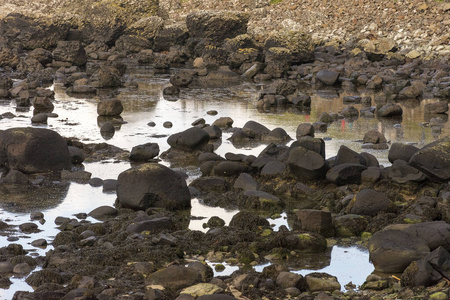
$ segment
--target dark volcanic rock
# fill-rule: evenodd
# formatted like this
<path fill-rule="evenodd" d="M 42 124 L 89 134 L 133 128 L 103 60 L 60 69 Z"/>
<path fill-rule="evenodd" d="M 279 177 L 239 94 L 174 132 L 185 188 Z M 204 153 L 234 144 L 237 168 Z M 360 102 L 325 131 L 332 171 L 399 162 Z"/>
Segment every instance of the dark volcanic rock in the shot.
<path fill-rule="evenodd" d="M 297 219 L 301 222 L 301 229 L 305 231 L 309 231 L 321 234 L 325 237 L 329 237 L 334 236 L 334 228 L 331 213 L 319 210 L 303 209 L 296 212 Z"/>
<path fill-rule="evenodd" d="M 423 239 L 414 237 L 407 233 L 399 230 L 381 230 L 383 231 L 376 232 L 369 241 L 369 247 L 370 257 L 375 267 L 375 271 L 390 273 L 398 273 L 403 272 L 412 261 L 418 260 L 423 258 L 431 251 Z"/>
<path fill-rule="evenodd" d="M 321 155 L 313 151 L 308 150 L 302 147 L 296 147 L 290 151 L 289 156 L 287 163 L 291 173 L 298 179 L 319 179 L 324 178 L 328 169 L 328 165 L 324 159 Z"/>
<path fill-rule="evenodd" d="M 428 176 L 431 180 L 439 182 L 444 182 L 450 180 L 450 137 L 445 137 L 426 146 L 414 154 L 409 161 L 410 165 L 414 167 L 422 172 Z"/>
<path fill-rule="evenodd" d="M 246 14 L 241 12 L 225 11 L 198 11 L 189 13 L 186 17 L 186 25 L 191 37 L 198 38 L 207 38 L 217 42 L 221 42 L 227 38 L 233 38 L 238 35 L 246 33 L 247 29 L 247 24 L 250 17 Z"/>
<path fill-rule="evenodd" d="M 173 148 L 185 151 L 190 151 L 199 150 L 207 144 L 209 140 L 209 134 L 205 131 L 197 127 L 193 127 L 182 132 L 176 133 L 170 136 L 167 140 L 168 144 Z"/>
<path fill-rule="evenodd" d="M 386 210 L 391 204 L 391 202 L 388 197 L 384 194 L 380 192 L 370 189 L 363 189 L 355 196 L 353 204 L 352 204 L 350 212 L 353 214 L 367 215 L 371 216 L 375 216 L 378 212 Z"/>
<path fill-rule="evenodd" d="M 8 45 L 14 48 L 34 49 L 39 48 L 51 49 L 55 47 L 60 40 L 65 40 L 69 32 L 70 24 L 62 22 L 47 22 L 50 20 L 37 20 L 18 13 L 13 13 L 6 16 L 0 23 L 0 36 L 5 39 Z"/>
<path fill-rule="evenodd" d="M 185 181 L 178 173 L 162 165 L 153 163 L 143 164 L 137 167 L 129 169 L 121 173 L 118 178 L 117 194 L 118 200 L 122 206 L 134 209 L 139 209 L 144 210 L 150 207 L 162 207 L 171 210 L 185 209 L 190 207 L 190 193 Z"/>
<path fill-rule="evenodd" d="M 327 180 L 337 185 L 354 184 L 359 184 L 361 181 L 361 175 L 363 171 L 367 169 L 367 167 L 360 164 L 345 163 L 335 166 L 328 171 L 326 175 Z"/>
<path fill-rule="evenodd" d="M 130 160 L 135 161 L 146 161 L 155 157 L 158 156 L 160 150 L 158 144 L 156 143 L 146 143 L 146 144 L 135 146 L 132 149 L 130 155 Z"/>
<path fill-rule="evenodd" d="M 380 117 L 391 117 L 400 116 L 403 114 L 403 110 L 400 105 L 392 103 L 389 103 L 378 109 L 377 114 Z"/>
<path fill-rule="evenodd" d="M 316 74 L 316 78 L 320 81 L 326 85 L 334 85 L 337 81 L 340 75 L 340 73 L 335 71 L 329 70 L 321 70 Z"/>
<path fill-rule="evenodd" d="M 59 41 L 56 48 L 52 53 L 54 61 L 58 62 L 65 63 L 65 66 L 72 66 L 70 65 L 82 66 L 86 64 L 87 60 L 87 55 L 83 47 L 79 41 Z"/>
<path fill-rule="evenodd" d="M 57 133 L 51 130 L 38 128 L 11 128 L 0 133 L 0 164 L 10 169 L 14 169 L 26 173 L 58 172 L 64 169 L 70 169 L 70 157 L 68 148 L 64 139 Z"/>
<path fill-rule="evenodd" d="M 393 143 L 389 149 L 388 158 L 391 163 L 398 159 L 408 162 L 409 162 L 410 158 L 420 149 L 416 147 L 415 146 L 406 144 L 398 143 Z"/>

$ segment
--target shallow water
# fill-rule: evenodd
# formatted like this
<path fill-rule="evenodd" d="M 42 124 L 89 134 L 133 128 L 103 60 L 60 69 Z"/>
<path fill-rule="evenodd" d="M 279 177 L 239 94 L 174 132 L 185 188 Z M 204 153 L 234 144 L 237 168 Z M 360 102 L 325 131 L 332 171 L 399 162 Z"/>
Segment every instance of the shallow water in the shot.
<path fill-rule="evenodd" d="M 342 97 L 349 95 L 374 95 L 366 92 L 347 92 L 331 89 L 311 93 L 312 105 L 310 113 L 279 109 L 269 113 L 259 113 L 256 108 L 256 103 L 260 86 L 250 82 L 244 82 L 239 86 L 228 88 L 182 90 L 178 101 L 167 101 L 162 95 L 162 89 L 169 84 L 170 74 L 155 74 L 152 68 L 135 66 L 127 72 L 126 79 L 138 82 L 138 88 L 132 89 L 123 88 L 113 91 L 102 91 L 101 95 L 90 98 L 68 96 L 60 85 L 51 86 L 56 92 L 54 112 L 58 114 L 58 118 L 49 118 L 48 125 L 38 126 L 54 130 L 66 137 L 75 137 L 86 143 L 106 142 L 130 151 L 133 146 L 150 142 L 158 143 L 162 152 L 168 149 L 167 138 L 171 134 L 187 129 L 191 123 L 200 118 L 204 118 L 208 124 L 220 117 L 232 117 L 234 121 L 233 127 L 242 127 L 249 119 L 259 122 L 271 129 L 282 126 L 293 139 L 299 123 L 316 121 L 321 112 L 338 112 L 346 106 L 342 102 Z M 31 241 L 44 237 L 49 243 L 58 232 L 54 221 L 57 216 L 73 217 L 76 213 L 88 213 L 93 209 L 101 205 L 114 205 L 115 194 L 103 193 L 101 187 L 97 188 L 77 183 L 70 183 L 61 189 L 33 194 L 33 203 L 26 195 L 15 201 L 11 201 L 11 197 L 1 197 L 0 202 L 0 219 L 12 225 L 18 225 L 30 221 L 30 212 L 40 211 L 44 213 L 46 222 L 42 224 L 35 222 L 42 231 L 34 234 L 11 233 L 19 240 L 13 242 L 21 244 L 35 255 L 44 255 L 52 246 L 40 250 L 31 246 Z M 316 133 L 317 137 L 326 138 L 326 158 L 336 155 L 340 145 L 345 145 L 359 152 L 366 151 L 375 155 L 383 165 L 389 165 L 387 158 L 388 150 L 361 150 L 361 141 L 365 132 L 375 128 L 385 134 L 386 138 L 392 142 L 414 143 L 420 145 L 433 141 L 437 136 L 431 132 L 431 128 L 419 125 L 429 120 L 423 113 L 424 104 L 438 100 L 430 99 L 423 101 L 400 103 L 404 109 L 403 120 L 381 120 L 360 118 L 354 121 L 340 120 L 331 124 L 326 133 Z M 331 252 L 331 265 L 321 270 L 338 277 L 342 285 L 351 281 L 359 286 L 371 271 L 367 253 L 353 247 L 345 248 L 335 246 Z M 124 111 L 121 116 L 126 123 L 120 126 L 112 138 L 105 140 L 100 133 L 99 126 L 103 120 L 97 116 L 96 107 L 99 100 L 107 97 L 117 97 L 123 101 Z M 211 216 L 218 215 L 228 223 L 236 211 L 205 206 L 200 199 L 193 199 L 191 214 L 196 217 L 189 225 L 191 229 L 206 231 L 202 226 Z M 99 177 L 103 179 L 116 179 L 119 173 L 131 167 L 129 163 L 109 160 L 99 163 L 84 163 L 85 170 L 91 172 L 93 177 Z M 30 119 L 33 111 L 16 112 L 14 102 L 0 101 L 0 113 L 11 112 L 21 116 L 11 119 L 0 119 L 0 129 L 25 126 L 31 126 Z M 228 152 L 258 155 L 266 146 L 236 148 L 227 140 L 232 134 L 224 132 L 221 145 L 215 152 L 222 155 Z M 10 299 L 16 290 L 31 290 L 21 278 L 12 278 L 13 284 L 8 290 L 0 289 L 0 299 Z M 196 168 L 181 169 L 189 174 L 191 179 L 201 175 Z M 284 214 L 281 219 L 271 220 L 276 229 L 281 225 L 288 225 Z M 441 136 L 450 135 L 450 124 L 448 120 L 443 125 Z M 5 236 L 0 236 L 0 248 L 10 243 Z M 172 121 L 173 128 L 163 128 L 164 121 Z M 207 115 L 208 110 L 217 110 L 219 114 L 215 116 Z M 357 267 L 362 273 L 351 273 L 347 269 Z M 151 128 L 146 124 L 152 121 L 157 125 Z M 309 270 L 297 270 L 303 274 Z M 88 221 L 97 222 L 88 216 Z M 368 268 L 358 268 L 364 264 Z M 359 109 L 362 105 L 353 105 Z M 170 165 L 167 161 L 162 164 Z"/>

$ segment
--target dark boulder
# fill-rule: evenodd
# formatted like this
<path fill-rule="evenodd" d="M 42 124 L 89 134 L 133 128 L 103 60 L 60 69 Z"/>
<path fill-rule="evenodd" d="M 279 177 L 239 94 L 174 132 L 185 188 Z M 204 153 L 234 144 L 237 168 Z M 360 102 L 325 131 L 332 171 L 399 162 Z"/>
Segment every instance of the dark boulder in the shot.
<path fill-rule="evenodd" d="M 17 13 L 12 13 L 3 18 L 0 24 L 0 35 L 10 47 L 21 49 L 21 48 L 28 49 L 34 49 L 38 48 L 51 49 L 55 47 L 60 40 L 65 40 L 69 32 L 70 24 L 63 22 L 53 22 L 44 18 L 40 20 Z"/>
<path fill-rule="evenodd" d="M 444 247 L 448 251 L 450 251 L 450 225 L 444 221 L 436 221 L 432 222 L 426 222 L 415 224 L 410 225 L 403 229 L 403 231 L 407 232 L 409 235 L 420 238 L 425 241 L 431 250 L 437 249 L 439 246 Z"/>
<path fill-rule="evenodd" d="M 159 150 L 160 152 L 159 145 L 156 143 L 146 143 L 146 144 L 135 146 L 132 149 L 130 155 L 130 160 L 135 161 L 146 161 L 155 157 L 159 155 Z"/>
<path fill-rule="evenodd" d="M 326 85 L 334 85 L 337 81 L 340 75 L 340 73 L 335 71 L 329 70 L 320 70 L 316 75 L 316 79 Z"/>
<path fill-rule="evenodd" d="M 198 11 L 189 13 L 186 17 L 186 25 L 190 36 L 194 38 L 206 38 L 217 42 L 221 42 L 228 38 L 233 38 L 241 34 L 247 33 L 247 24 L 249 19 L 249 15 L 241 12 L 227 11 Z"/>
<path fill-rule="evenodd" d="M 192 127 L 182 132 L 176 133 L 170 136 L 167 140 L 167 142 L 172 148 L 184 151 L 190 151 L 199 150 L 203 148 L 208 143 L 209 139 L 209 134 L 205 131 L 197 127 Z"/>
<path fill-rule="evenodd" d="M 162 165 L 153 163 L 139 165 L 138 167 L 129 169 L 121 173 L 118 178 L 117 197 L 120 204 L 125 207 L 144 210 L 150 207 L 162 207 L 171 210 L 185 209 L 190 207 L 190 193 L 185 181 L 180 174 Z"/>
<path fill-rule="evenodd" d="M 161 285 L 167 289 L 178 290 L 186 287 L 191 286 L 202 281 L 201 275 L 196 269 L 182 266 L 180 265 L 172 265 L 166 268 L 155 272 L 149 275 L 145 280 L 145 285 Z"/>
<path fill-rule="evenodd" d="M 379 212 L 387 210 L 390 206 L 391 202 L 387 196 L 383 193 L 370 189 L 363 189 L 356 195 L 351 204 L 350 212 L 353 214 L 373 216 L 377 215 Z"/>
<path fill-rule="evenodd" d="M 251 169 L 248 165 L 241 162 L 233 161 L 222 161 L 215 165 L 213 171 L 215 175 L 220 176 L 227 176 L 225 177 L 233 176 L 237 176 L 245 172 L 249 172 L 252 170 Z"/>
<path fill-rule="evenodd" d="M 315 138 L 308 135 L 305 136 L 297 138 L 297 139 L 298 140 L 291 144 L 290 148 L 292 149 L 299 146 L 311 151 L 313 151 L 319 154 L 324 158 L 325 158 L 325 142 L 323 139 L 319 138 Z"/>
<path fill-rule="evenodd" d="M 389 151 L 388 155 L 388 159 L 392 164 L 395 160 L 399 159 L 408 162 L 411 158 L 419 149 L 420 148 L 414 147 L 416 146 L 406 144 L 398 143 L 393 143 L 390 148 Z"/>
<path fill-rule="evenodd" d="M 391 117 L 400 116 L 403 114 L 403 110 L 400 105 L 393 103 L 389 103 L 377 110 L 377 116 L 380 117 Z"/>
<path fill-rule="evenodd" d="M 447 136 L 428 145 L 416 152 L 410 159 L 409 164 L 422 172 L 428 176 L 431 180 L 439 182 L 445 182 L 450 180 L 450 137 Z"/>
<path fill-rule="evenodd" d="M 78 66 L 84 66 L 87 61 L 87 55 L 82 45 L 79 41 L 59 41 L 56 48 L 52 53 L 54 63 L 60 63 L 64 66 L 68 66 L 69 67 L 73 65 Z"/>
<path fill-rule="evenodd" d="M 388 177 L 395 182 L 399 183 L 418 182 L 424 182 L 427 178 L 424 174 L 417 169 L 409 165 L 406 161 L 400 160 L 395 160 L 392 165 L 389 169 Z"/>
<path fill-rule="evenodd" d="M 270 130 L 265 126 L 257 122 L 250 120 L 245 123 L 242 129 L 250 138 L 256 138 L 260 139 L 263 135 L 266 135 L 270 133 Z"/>
<path fill-rule="evenodd" d="M 335 232 L 331 215 L 331 213 L 319 210 L 305 209 L 300 210 L 296 211 L 297 220 L 300 221 L 301 226 L 301 230 L 306 231 L 314 232 L 320 234 L 325 237 L 330 237 L 334 236 L 334 232 Z"/>
<path fill-rule="evenodd" d="M 363 138 L 363 143 L 370 143 L 375 144 L 386 143 L 387 141 L 384 135 L 378 131 L 376 130 L 371 130 L 367 132 L 366 132 Z"/>
<path fill-rule="evenodd" d="M 413 261 L 404 271 L 401 277 L 401 285 L 404 287 L 416 287 L 420 286 L 427 287 L 435 284 L 442 279 L 442 275 L 433 268 L 425 259 L 420 259 L 422 260 Z"/>
<path fill-rule="evenodd" d="M 65 140 L 57 133 L 51 130 L 39 128 L 12 128 L 0 132 L 0 164 L 10 169 L 14 169 L 26 173 L 60 172 L 63 169 L 70 169 L 70 154 Z"/>
<path fill-rule="evenodd" d="M 361 184 L 361 176 L 362 172 L 368 168 L 365 166 L 360 164 L 344 163 L 333 167 L 327 172 L 326 176 L 327 180 L 337 185 L 356 184 Z"/>
<path fill-rule="evenodd" d="M 354 164 L 358 164 L 365 165 L 366 162 L 364 158 L 359 154 L 355 151 L 343 145 L 341 145 L 336 156 L 336 158 L 334 164 L 335 166 L 338 165 L 346 163 Z"/>
<path fill-rule="evenodd" d="M 302 137 L 305 136 L 309 136 L 314 137 L 314 132 L 315 134 L 314 127 L 309 123 L 302 123 L 298 125 L 296 132 L 296 136 L 297 140 Z"/>
<path fill-rule="evenodd" d="M 325 177 L 328 170 L 328 165 L 324 159 L 321 155 L 313 151 L 308 150 L 302 147 L 296 147 L 289 152 L 289 156 L 287 162 L 289 168 L 292 175 L 298 179 L 320 179 Z"/>
<path fill-rule="evenodd" d="M 424 258 L 430 251 L 429 247 L 423 239 L 412 236 L 404 231 L 396 230 L 383 230 L 375 233 L 370 240 L 368 246 L 371 260 L 373 263 L 376 271 L 388 273 L 399 273 L 404 271 L 411 262 Z"/>
<path fill-rule="evenodd" d="M 254 231 L 258 230 L 262 227 L 270 227 L 270 224 L 265 217 L 261 217 L 253 213 L 246 211 L 241 211 L 232 217 L 232 218 L 229 224 L 230 227 L 235 227 L 243 230 L 247 230 Z"/>

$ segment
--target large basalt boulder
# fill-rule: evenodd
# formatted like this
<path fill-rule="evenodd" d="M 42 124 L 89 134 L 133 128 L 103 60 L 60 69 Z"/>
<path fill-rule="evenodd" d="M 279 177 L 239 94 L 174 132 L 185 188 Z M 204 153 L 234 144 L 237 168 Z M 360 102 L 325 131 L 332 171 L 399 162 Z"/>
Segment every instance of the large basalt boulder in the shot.
<path fill-rule="evenodd" d="M 221 42 L 228 38 L 233 38 L 241 34 L 247 33 L 247 24 L 249 20 L 249 15 L 241 12 L 233 11 L 196 11 L 188 14 L 186 18 L 186 25 L 191 37 L 198 38 L 207 38 L 217 42 Z"/>
<path fill-rule="evenodd" d="M 87 61 L 87 55 L 82 44 L 78 41 L 59 41 L 56 48 L 52 53 L 54 62 L 59 62 L 63 63 L 67 66 L 73 66 L 71 65 L 80 66 L 84 66 Z"/>
<path fill-rule="evenodd" d="M 411 262 L 424 258 L 430 251 L 429 247 L 423 239 L 412 236 L 404 231 L 396 230 L 381 230 L 383 231 L 376 232 L 369 241 L 369 247 L 370 257 L 374 265 L 376 271 L 388 273 L 399 273 L 404 271 Z"/>
<path fill-rule="evenodd" d="M 367 167 L 360 164 L 345 163 L 335 166 L 328 171 L 326 175 L 327 180 L 337 185 L 354 184 L 359 184 L 361 181 L 361 173 L 367 169 Z"/>
<path fill-rule="evenodd" d="M 296 147 L 289 152 L 289 156 L 287 162 L 290 171 L 293 176 L 299 179 L 319 179 L 324 178 L 329 167 L 327 163 L 321 155 L 316 152 L 308 150 L 302 147 Z"/>
<path fill-rule="evenodd" d="M 117 193 L 117 197 L 120 204 L 125 207 L 144 210 L 150 207 L 162 207 L 169 210 L 176 210 L 190 208 L 190 193 L 185 181 L 180 174 L 162 165 L 153 163 L 139 165 L 138 167 L 129 169 L 121 173 L 118 178 Z"/>
<path fill-rule="evenodd" d="M 372 189 L 363 189 L 356 195 L 352 201 L 350 209 L 350 213 L 354 214 L 363 215 L 374 216 L 378 214 L 379 212 L 387 210 L 390 206 L 391 202 L 387 196 L 383 193 L 376 191 Z"/>
<path fill-rule="evenodd" d="M 392 166 L 389 170 L 388 177 L 395 182 L 399 183 L 418 182 L 424 182 L 427 178 L 424 174 L 417 169 L 409 165 L 406 161 L 400 160 L 395 160 Z"/>
<path fill-rule="evenodd" d="M 68 23 L 58 21 L 52 22 L 45 20 L 39 20 L 17 13 L 11 13 L 4 18 L 0 23 L 0 35 L 10 47 L 16 48 L 33 49 L 40 48 L 51 49 L 55 47 L 58 41 L 65 40 L 69 32 L 70 24 Z"/>
<path fill-rule="evenodd" d="M 201 149 L 208 143 L 209 139 L 209 134 L 205 131 L 197 127 L 192 127 L 182 132 L 176 133 L 170 136 L 167 140 L 168 143 L 172 148 L 184 151 L 188 151 L 188 152 Z"/>
<path fill-rule="evenodd" d="M 18 170 L 24 173 L 33 173 L 58 172 L 64 169 L 70 169 L 71 165 L 71 160 L 66 142 L 59 134 L 51 130 L 40 128 L 12 128 L 0 132 L 0 165 L 12 170 Z"/>
<path fill-rule="evenodd" d="M 444 221 L 435 221 L 433 222 L 427 222 L 410 225 L 402 230 L 406 232 L 412 236 L 417 237 L 423 239 L 432 251 L 439 247 L 443 247 L 448 251 L 450 251 L 450 225 Z"/>
<path fill-rule="evenodd" d="M 406 144 L 398 143 L 393 143 L 390 148 L 389 151 L 388 155 L 388 159 L 392 164 L 395 160 L 399 159 L 408 162 L 411 158 L 419 149 L 420 148 L 414 147 L 416 146 Z"/>
<path fill-rule="evenodd" d="M 133 161 L 146 161 L 155 157 L 158 156 L 160 149 L 159 150 L 159 145 L 156 143 L 145 143 L 147 144 L 138 145 L 133 147 L 130 154 L 130 160 Z"/>
<path fill-rule="evenodd" d="M 447 136 L 426 146 L 414 154 L 409 161 L 410 165 L 414 167 L 419 170 L 425 174 L 432 180 L 438 182 L 445 182 L 450 180 L 450 137 Z"/>

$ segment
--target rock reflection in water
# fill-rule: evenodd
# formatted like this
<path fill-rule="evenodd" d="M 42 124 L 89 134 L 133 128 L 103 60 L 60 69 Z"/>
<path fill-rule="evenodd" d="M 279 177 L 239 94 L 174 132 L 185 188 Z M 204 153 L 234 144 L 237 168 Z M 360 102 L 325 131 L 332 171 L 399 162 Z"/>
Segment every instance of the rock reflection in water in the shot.
<path fill-rule="evenodd" d="M 14 213 L 23 213 L 48 209 L 56 207 L 66 198 L 70 184 L 62 183 L 42 186 L 28 185 L 0 184 L 0 206 L 2 210 Z"/>
<path fill-rule="evenodd" d="M 348 247 L 335 245 L 332 249 L 330 254 L 331 256 L 328 264 L 323 265 L 323 258 L 319 255 L 314 255 L 317 259 L 317 264 L 311 257 L 309 261 L 310 266 L 305 266 L 304 264 L 296 269 L 299 271 L 291 271 L 300 274 L 304 276 L 314 272 L 324 272 L 337 277 L 337 278 L 343 289 L 347 283 L 351 282 L 358 287 L 362 285 L 367 277 L 369 275 L 373 272 L 374 268 L 369 259 L 369 254 L 368 250 L 361 246 L 354 246 Z"/>

